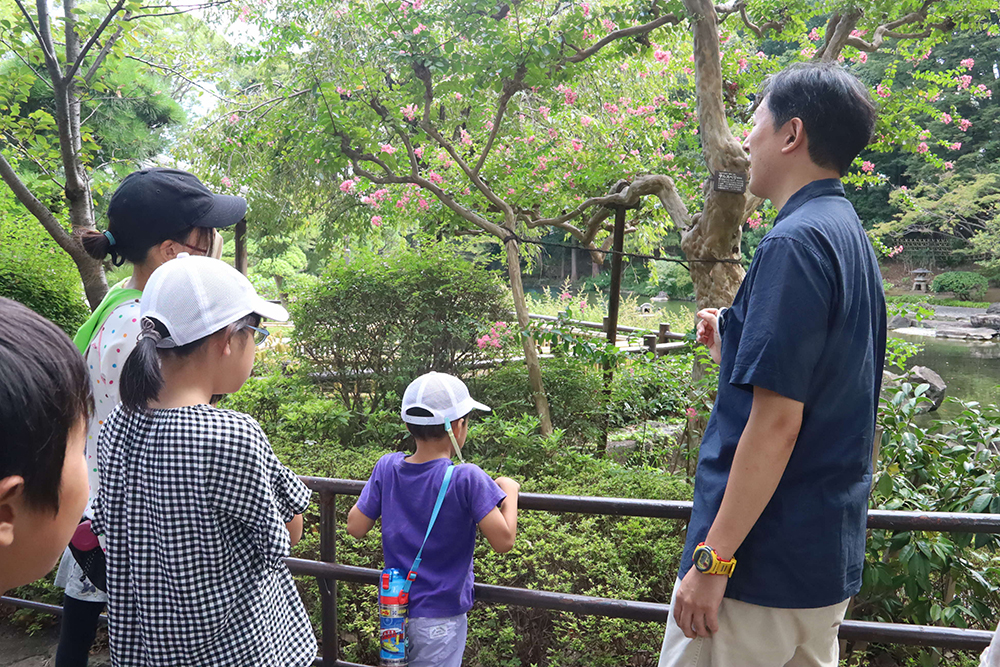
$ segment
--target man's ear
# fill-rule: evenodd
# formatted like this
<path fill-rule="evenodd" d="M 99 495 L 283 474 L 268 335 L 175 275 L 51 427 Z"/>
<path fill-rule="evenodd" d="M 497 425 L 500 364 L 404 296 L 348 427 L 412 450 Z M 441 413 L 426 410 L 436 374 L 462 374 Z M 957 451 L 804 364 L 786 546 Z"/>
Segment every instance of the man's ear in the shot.
<path fill-rule="evenodd" d="M 782 129 L 784 133 L 784 144 L 781 149 L 782 154 L 789 154 L 801 147 L 807 146 L 807 139 L 802 120 L 797 117 L 793 117 L 785 125 Z"/>
<path fill-rule="evenodd" d="M 0 480 L 0 548 L 8 547 L 13 543 L 15 521 L 18 517 L 21 508 L 24 486 L 24 479 L 19 476 L 8 476 Z"/>

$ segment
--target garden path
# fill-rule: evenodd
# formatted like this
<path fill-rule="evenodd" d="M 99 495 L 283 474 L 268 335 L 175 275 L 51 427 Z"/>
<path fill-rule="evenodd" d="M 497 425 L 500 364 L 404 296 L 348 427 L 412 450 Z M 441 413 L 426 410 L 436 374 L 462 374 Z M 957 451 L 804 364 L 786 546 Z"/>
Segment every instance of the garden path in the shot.
<path fill-rule="evenodd" d="M 7 620 L 0 620 L 0 667 L 52 667 L 58 640 L 58 626 L 46 629 L 34 635 L 29 635 L 21 628 L 13 626 Z M 110 657 L 106 649 L 90 656 L 89 667 L 107 667 L 111 665 Z"/>

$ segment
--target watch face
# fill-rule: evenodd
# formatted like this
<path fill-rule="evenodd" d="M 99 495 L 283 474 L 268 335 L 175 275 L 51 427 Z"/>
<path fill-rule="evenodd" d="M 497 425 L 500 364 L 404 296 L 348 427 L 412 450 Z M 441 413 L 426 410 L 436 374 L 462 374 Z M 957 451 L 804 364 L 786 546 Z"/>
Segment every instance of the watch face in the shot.
<path fill-rule="evenodd" d="M 705 548 L 701 548 L 696 550 L 694 562 L 696 569 L 701 572 L 706 572 L 711 568 L 713 561 L 711 550 Z"/>

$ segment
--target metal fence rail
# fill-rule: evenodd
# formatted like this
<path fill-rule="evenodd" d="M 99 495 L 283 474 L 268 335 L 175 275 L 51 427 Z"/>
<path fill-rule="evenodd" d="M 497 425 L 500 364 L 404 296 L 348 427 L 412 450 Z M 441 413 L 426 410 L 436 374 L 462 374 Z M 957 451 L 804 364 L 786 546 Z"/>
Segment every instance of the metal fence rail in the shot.
<path fill-rule="evenodd" d="M 336 609 L 337 581 L 376 585 L 380 572 L 374 569 L 350 566 L 336 563 L 336 520 L 335 503 L 337 495 L 358 496 L 364 486 L 364 481 L 303 477 L 303 481 L 320 496 L 320 561 L 289 558 L 286 563 L 293 574 L 315 577 L 319 583 L 322 608 L 322 654 L 330 659 L 317 658 L 315 664 L 336 667 L 367 667 L 339 660 L 339 635 Z M 475 586 L 476 599 L 481 602 L 539 608 L 588 615 L 661 623 L 667 620 L 668 604 L 622 600 L 482 584 Z M 690 516 L 692 502 L 520 493 L 519 509 L 554 512 L 646 517 L 687 521 Z M 990 643 L 993 633 L 979 630 L 846 620 L 839 630 L 840 639 L 980 651 Z M 867 525 L 872 529 L 951 532 L 1000 533 L 1000 514 L 934 513 L 870 510 Z M 60 615 L 61 607 L 7 597 L 2 597 L 0 602 Z"/>

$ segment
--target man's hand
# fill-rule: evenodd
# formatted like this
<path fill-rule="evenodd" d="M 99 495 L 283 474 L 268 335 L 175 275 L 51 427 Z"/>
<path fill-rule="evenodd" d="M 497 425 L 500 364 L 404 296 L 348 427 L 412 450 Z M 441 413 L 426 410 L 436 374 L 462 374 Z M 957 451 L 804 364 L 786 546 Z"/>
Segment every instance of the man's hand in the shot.
<path fill-rule="evenodd" d="M 700 320 L 697 325 L 697 340 L 708 347 L 710 355 L 715 363 L 720 363 L 721 357 L 721 340 L 718 328 L 718 317 L 719 309 L 715 308 L 706 308 L 697 312 L 697 316 Z"/>
<path fill-rule="evenodd" d="M 718 612 L 728 581 L 728 576 L 703 574 L 692 567 L 680 583 L 674 604 L 673 615 L 675 620 L 685 636 L 691 639 L 698 637 L 709 637 L 719 629 L 718 620 Z"/>

